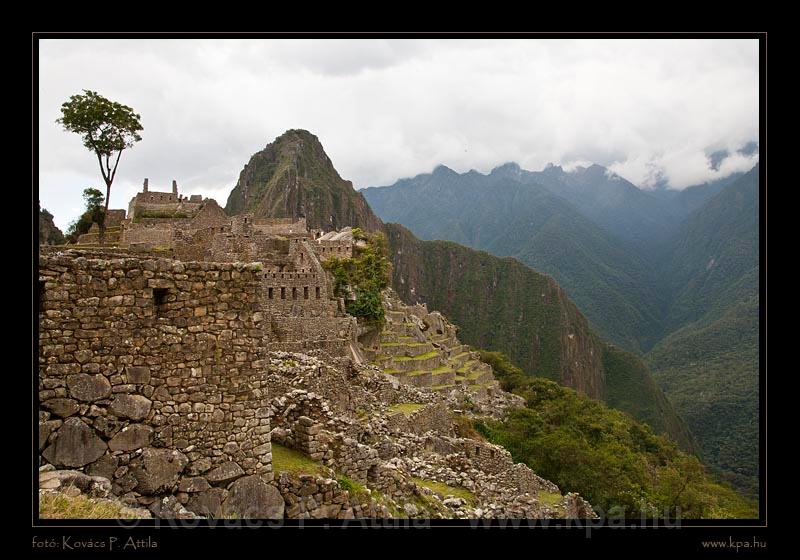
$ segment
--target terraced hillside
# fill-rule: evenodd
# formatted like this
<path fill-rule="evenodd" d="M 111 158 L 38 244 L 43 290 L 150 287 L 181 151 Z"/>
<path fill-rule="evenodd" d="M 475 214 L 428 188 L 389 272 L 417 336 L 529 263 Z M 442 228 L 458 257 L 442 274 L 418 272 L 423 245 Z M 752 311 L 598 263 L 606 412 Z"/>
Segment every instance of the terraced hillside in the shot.
<path fill-rule="evenodd" d="M 393 291 L 387 290 L 383 295 L 383 304 L 386 311 L 386 322 L 381 330 L 365 348 L 365 355 L 368 360 L 401 383 L 440 392 L 460 390 L 473 394 L 484 396 L 498 390 L 500 385 L 494 378 L 491 366 L 481 361 L 478 354 L 457 339 L 457 328 L 437 312 L 430 313 L 424 305 L 406 306 Z"/>

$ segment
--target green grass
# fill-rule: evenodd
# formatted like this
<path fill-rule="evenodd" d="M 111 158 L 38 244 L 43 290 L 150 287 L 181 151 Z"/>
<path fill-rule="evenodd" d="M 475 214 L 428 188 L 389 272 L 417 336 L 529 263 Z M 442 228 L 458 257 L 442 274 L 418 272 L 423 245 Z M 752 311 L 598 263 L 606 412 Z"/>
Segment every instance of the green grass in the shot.
<path fill-rule="evenodd" d="M 450 366 L 446 365 L 433 369 L 432 372 L 434 375 L 438 375 L 443 373 L 447 373 L 454 370 Z"/>
<path fill-rule="evenodd" d="M 430 343 L 424 342 L 389 342 L 385 343 L 381 343 L 380 346 L 383 347 L 391 347 L 404 346 L 413 347 L 426 346 Z"/>
<path fill-rule="evenodd" d="M 561 501 L 563 497 L 562 494 L 543 491 L 540 491 L 537 496 L 540 503 L 541 504 L 552 508 L 559 502 Z"/>
<path fill-rule="evenodd" d="M 351 479 L 345 475 L 340 475 L 337 480 L 341 488 L 349 493 L 351 497 L 355 498 L 360 502 L 368 501 L 371 497 L 371 494 L 365 486 Z"/>
<path fill-rule="evenodd" d="M 452 388 L 456 385 L 452 384 L 444 384 L 442 385 L 436 385 L 431 387 L 432 390 L 436 391 L 445 389 Z"/>
<path fill-rule="evenodd" d="M 407 356 L 395 357 L 394 360 L 397 361 L 422 360 L 430 359 L 439 355 L 439 353 L 436 349 L 431 351 L 423 354 L 409 357 Z"/>
<path fill-rule="evenodd" d="M 463 487 L 451 486 L 444 483 L 422 478 L 412 477 L 412 479 L 417 485 L 425 487 L 431 490 L 443 498 L 451 496 L 464 499 L 470 507 L 476 502 L 475 495 L 470 491 Z"/>
<path fill-rule="evenodd" d="M 131 514 L 123 515 L 122 511 L 123 505 L 105 501 L 99 502 L 83 496 L 71 497 L 61 493 L 49 492 L 40 495 L 39 502 L 39 518 L 56 519 L 132 519 L 138 517 Z"/>
<path fill-rule="evenodd" d="M 319 462 L 314 460 L 302 453 L 288 448 L 276 443 L 272 443 L 272 451 L 273 471 L 276 473 L 285 472 L 293 474 L 327 475 L 327 468 Z"/>
<path fill-rule="evenodd" d="M 414 403 L 401 403 L 390 406 L 389 409 L 390 413 L 394 414 L 399 413 L 403 413 L 408 417 L 425 406 L 424 404 Z"/>

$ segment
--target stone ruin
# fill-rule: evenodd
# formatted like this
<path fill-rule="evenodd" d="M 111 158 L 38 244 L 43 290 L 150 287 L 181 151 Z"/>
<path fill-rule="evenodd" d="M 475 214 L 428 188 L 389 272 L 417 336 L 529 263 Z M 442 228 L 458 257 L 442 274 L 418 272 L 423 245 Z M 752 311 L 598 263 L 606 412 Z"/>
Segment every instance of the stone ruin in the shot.
<path fill-rule="evenodd" d="M 459 417 L 474 415 L 502 418 L 509 406 L 521 406 L 521 398 L 501 391 L 489 368 L 457 340 L 455 327 L 423 306 L 405 306 L 391 291 L 383 295 L 388 321 L 383 329 L 365 328 L 344 312 L 344 303 L 333 296 L 332 280 L 321 265 L 328 257 L 352 255 L 354 240 L 350 229 L 326 233 L 308 230 L 304 221 L 258 219 L 247 215 L 227 218 L 214 200 L 179 197 L 175 182 L 172 193 L 151 193 L 146 182 L 120 226 L 119 242 L 102 249 L 87 243 L 77 249 L 41 248 L 39 263 L 39 416 L 40 492 L 69 491 L 115 499 L 140 516 L 293 518 L 414 517 L 455 518 L 486 517 L 593 517 L 594 511 L 577 495 L 567 494 L 512 459 L 507 450 L 458 432 Z M 299 453 L 314 467 L 302 475 L 276 469 L 276 453 Z M 171 208 L 173 218 L 156 217 L 156 208 Z"/>

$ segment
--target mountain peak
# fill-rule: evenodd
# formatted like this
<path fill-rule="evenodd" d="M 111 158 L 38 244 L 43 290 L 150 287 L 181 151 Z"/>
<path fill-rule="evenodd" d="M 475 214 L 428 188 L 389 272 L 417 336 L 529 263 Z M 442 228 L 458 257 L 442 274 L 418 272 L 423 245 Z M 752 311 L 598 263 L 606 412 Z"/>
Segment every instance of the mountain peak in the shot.
<path fill-rule="evenodd" d="M 559 165 L 556 165 L 552 163 L 548 163 L 541 172 L 544 173 L 554 175 L 560 175 L 565 173 L 563 167 Z"/>
<path fill-rule="evenodd" d="M 289 129 L 263 149 L 252 156 L 242 171 L 236 185 L 230 194 L 224 211 L 230 215 L 248 212 L 260 217 L 281 218 L 293 218 L 306 217 L 309 227 L 326 230 L 337 229 L 347 226 L 359 227 L 371 231 L 379 229 L 381 222 L 372 212 L 361 194 L 354 190 L 352 183 L 341 178 L 317 137 L 309 131 L 301 129 Z"/>
<path fill-rule="evenodd" d="M 521 168 L 517 163 L 513 162 L 508 162 L 496 167 L 491 171 L 490 175 L 506 176 L 513 177 L 518 177 L 521 173 Z"/>
<path fill-rule="evenodd" d="M 455 171 L 443 164 L 438 164 L 434 169 L 432 173 L 435 176 L 458 175 Z"/>

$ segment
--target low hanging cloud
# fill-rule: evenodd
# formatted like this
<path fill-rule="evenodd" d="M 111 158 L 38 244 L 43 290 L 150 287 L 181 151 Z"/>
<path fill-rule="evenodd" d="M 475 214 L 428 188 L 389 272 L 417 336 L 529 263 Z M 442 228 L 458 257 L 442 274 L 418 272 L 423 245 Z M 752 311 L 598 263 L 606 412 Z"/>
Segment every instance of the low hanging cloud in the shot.
<path fill-rule="evenodd" d="M 39 198 L 62 228 L 80 213 L 82 188 L 102 185 L 96 162 L 74 134 L 65 133 L 56 123 L 61 103 L 86 88 L 133 107 L 143 117 L 143 141 L 123 154 L 111 201 L 112 207 L 125 207 L 147 176 L 153 189 L 167 190 L 175 178 L 184 193 L 211 196 L 223 204 L 248 158 L 289 128 L 306 128 L 318 136 L 341 175 L 359 187 L 388 184 L 444 164 L 462 173 L 473 168 L 484 173 L 509 160 L 535 171 L 551 162 L 570 168 L 581 162 L 597 162 L 645 189 L 665 182 L 672 188 L 683 188 L 751 167 L 758 158 L 738 151 L 758 138 L 758 48 L 756 40 L 46 40 L 39 42 Z M 713 165 L 708 154 L 723 151 L 733 154 Z"/>

